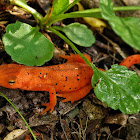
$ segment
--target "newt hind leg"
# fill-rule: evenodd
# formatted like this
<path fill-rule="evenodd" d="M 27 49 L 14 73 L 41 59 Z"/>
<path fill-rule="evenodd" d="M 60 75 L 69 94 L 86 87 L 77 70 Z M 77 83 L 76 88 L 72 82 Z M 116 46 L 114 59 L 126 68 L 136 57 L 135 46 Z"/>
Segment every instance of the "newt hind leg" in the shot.
<path fill-rule="evenodd" d="M 58 92 L 58 94 L 56 94 L 56 96 L 65 98 L 67 99 L 62 100 L 62 102 L 66 102 L 71 101 L 72 104 L 74 102 L 81 99 L 87 95 L 92 88 L 92 85 L 90 84 L 78 90 L 71 92 Z"/>

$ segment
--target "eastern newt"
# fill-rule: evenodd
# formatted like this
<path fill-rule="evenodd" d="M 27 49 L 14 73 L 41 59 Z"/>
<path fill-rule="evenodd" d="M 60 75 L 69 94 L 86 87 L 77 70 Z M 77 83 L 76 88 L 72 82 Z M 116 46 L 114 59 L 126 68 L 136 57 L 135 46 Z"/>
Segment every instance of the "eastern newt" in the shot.
<path fill-rule="evenodd" d="M 43 103 L 42 106 L 46 106 L 47 108 L 43 111 L 40 113 L 42 114 L 48 111 L 52 112 L 56 104 L 56 96 L 62 97 L 65 98 L 62 102 L 66 102 L 71 101 L 72 103 L 86 96 L 92 88 L 91 81 L 91 77 L 92 79 L 93 72 L 92 68 L 87 65 L 79 55 L 77 55 L 71 54 L 70 56 L 66 55 L 61 55 L 61 57 L 67 59 L 67 62 L 63 64 L 55 65 L 51 66 L 37 67 L 26 66 L 17 64 L 2 64 L 0 67 L 0 86 L 1 86 L 12 89 L 18 89 L 34 91 L 48 91 L 49 95 L 50 103 Z M 125 65 L 125 66 L 129 67 L 134 64 L 140 63 L 140 55 L 134 55 L 130 57 L 129 57 L 122 62 L 121 65 Z M 91 62 L 91 59 L 89 55 L 85 54 L 84 54 L 87 59 Z"/>
<path fill-rule="evenodd" d="M 140 62 L 140 54 L 137 54 L 129 56 L 120 63 L 120 65 L 126 66 L 128 68 L 135 64 L 139 64 Z"/>
<path fill-rule="evenodd" d="M 34 91 L 48 91 L 49 95 L 50 103 L 45 103 L 41 105 L 48 107 L 42 112 L 40 113 L 42 114 L 49 110 L 52 112 L 56 104 L 56 92 L 58 93 L 57 96 L 60 96 L 66 98 L 63 102 L 71 101 L 72 102 L 76 101 L 82 98 L 87 95 L 92 88 L 91 83 L 91 78 L 93 74 L 92 68 L 85 64 L 82 58 L 78 55 L 71 54 L 70 56 L 60 56 L 67 59 L 67 63 L 57 65 L 41 67 L 35 67 L 27 66 L 16 64 L 2 64 L 0 67 L 0 86 L 1 86 L 12 89 L 18 89 Z M 85 57 L 90 61 L 91 61 L 90 56 L 89 56 L 85 54 Z"/>

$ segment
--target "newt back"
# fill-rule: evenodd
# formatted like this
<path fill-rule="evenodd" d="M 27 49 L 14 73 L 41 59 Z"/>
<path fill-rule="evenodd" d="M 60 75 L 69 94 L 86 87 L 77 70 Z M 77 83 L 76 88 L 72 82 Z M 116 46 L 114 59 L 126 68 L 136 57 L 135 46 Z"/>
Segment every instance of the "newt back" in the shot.
<path fill-rule="evenodd" d="M 56 91 L 73 91 L 81 88 L 82 87 L 83 87 L 91 82 L 91 78 L 93 74 L 93 72 L 91 68 L 85 64 L 81 63 L 63 63 L 65 64 L 55 65 L 53 66 L 37 67 L 24 66 L 24 65 L 11 64 L 5 65 L 5 64 L 0 66 L 0 86 L 13 89 L 20 88 L 18 89 L 37 91 L 46 91 L 45 88 L 45 86 L 49 85 L 54 86 Z"/>

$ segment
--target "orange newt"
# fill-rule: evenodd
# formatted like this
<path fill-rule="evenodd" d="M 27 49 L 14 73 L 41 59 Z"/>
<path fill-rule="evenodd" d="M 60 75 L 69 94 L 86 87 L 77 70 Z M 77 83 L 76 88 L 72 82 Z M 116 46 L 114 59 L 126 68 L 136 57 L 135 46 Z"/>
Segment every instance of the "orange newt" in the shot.
<path fill-rule="evenodd" d="M 35 67 L 27 66 L 16 64 L 2 64 L 0 67 L 0 86 L 1 86 L 12 89 L 18 89 L 34 91 L 48 91 L 49 95 L 50 103 L 43 103 L 42 106 L 46 106 L 47 108 L 43 111 L 40 113 L 42 114 L 48 111 L 52 112 L 56 104 L 56 96 L 62 97 L 67 99 L 62 100 L 62 102 L 66 102 L 71 101 L 72 103 L 86 96 L 92 88 L 91 81 L 91 77 L 92 79 L 93 72 L 92 68 L 85 64 L 82 58 L 78 55 L 71 54 L 70 56 L 64 55 L 60 56 L 68 60 L 67 61 L 66 63 L 57 65 L 41 67 Z M 130 57 L 129 57 L 122 62 L 121 65 L 125 65 L 125 66 L 129 67 L 134 64 L 140 63 L 140 55 L 134 55 Z M 87 59 L 91 62 L 91 59 L 89 55 L 85 54 L 84 54 Z"/>
<path fill-rule="evenodd" d="M 135 64 L 139 64 L 140 62 L 140 54 L 137 54 L 129 56 L 120 63 L 120 65 L 126 66 L 128 68 Z"/>
<path fill-rule="evenodd" d="M 48 107 L 42 112 L 40 113 L 42 114 L 49 110 L 52 112 L 56 104 L 56 92 L 58 93 L 57 96 L 60 96 L 66 98 L 64 101 L 65 102 L 69 101 L 73 102 L 78 100 L 82 98 L 87 95 L 92 88 L 91 83 L 91 78 L 93 74 L 92 68 L 85 64 L 81 57 L 78 55 L 71 54 L 70 56 L 60 56 L 67 59 L 67 63 L 57 65 L 41 67 L 35 67 L 27 66 L 16 64 L 2 64 L 0 67 L 0 86 L 1 86 L 12 89 L 18 89 L 34 91 L 48 91 L 49 95 L 50 103 L 45 103 L 41 105 Z M 90 61 L 91 61 L 90 56 L 89 56 L 85 54 L 85 57 Z"/>

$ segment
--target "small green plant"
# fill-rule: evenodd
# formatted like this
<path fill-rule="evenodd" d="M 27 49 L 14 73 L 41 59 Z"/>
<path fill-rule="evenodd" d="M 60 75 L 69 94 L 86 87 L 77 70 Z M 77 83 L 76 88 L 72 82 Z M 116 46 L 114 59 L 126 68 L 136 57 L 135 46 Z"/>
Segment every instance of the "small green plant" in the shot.
<path fill-rule="evenodd" d="M 36 140 L 36 138 L 30 127 L 25 119 L 19 111 L 15 106 L 4 94 L 0 92 L 0 95 L 6 99 L 17 112 L 22 119 L 26 125 L 30 132 L 33 137 L 34 140 Z"/>
<path fill-rule="evenodd" d="M 120 109 L 124 113 L 128 114 L 137 113 L 140 111 L 140 77 L 134 72 L 128 70 L 123 66 L 113 65 L 111 69 L 105 72 L 101 71 L 95 67 L 95 65 L 90 63 L 75 46 L 74 43 L 84 47 L 89 47 L 96 41 L 92 33 L 86 26 L 79 23 L 73 23 L 68 25 L 64 27 L 53 26 L 51 25 L 57 21 L 69 18 L 82 17 L 93 17 L 107 20 L 110 25 L 117 35 L 118 35 L 128 44 L 135 49 L 140 50 L 140 44 L 139 40 L 140 32 L 139 23 L 140 25 L 140 19 L 132 17 L 124 18 L 119 17 L 115 16 L 114 11 L 125 10 L 140 10 L 140 6 L 117 7 L 113 7 L 112 0 L 100 0 L 100 8 L 86 10 L 68 13 L 64 13 L 81 0 L 75 0 L 70 5 L 68 0 L 53 0 L 53 8 L 52 12 L 48 12 L 44 17 L 37 12 L 37 11 L 26 4 L 25 0 L 10 0 L 11 4 L 17 5 L 25 9 L 33 15 L 37 23 L 37 27 L 33 27 L 27 24 L 21 22 L 17 22 L 13 24 L 9 24 L 6 28 L 6 33 L 3 37 L 3 41 L 5 48 L 6 52 L 10 55 L 13 60 L 21 64 L 32 66 L 39 66 L 43 65 L 47 61 L 48 61 L 52 58 L 54 49 L 54 45 L 38 31 L 41 29 L 45 31 L 50 31 L 57 35 L 70 45 L 84 60 L 87 64 L 93 68 L 94 74 L 92 79 L 92 83 L 96 95 L 101 101 L 106 102 L 108 106 L 114 109 Z M 99 82 L 95 87 L 98 80 Z M 63 32 L 64 34 L 60 33 Z"/>

